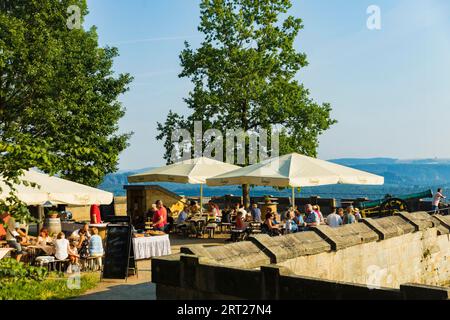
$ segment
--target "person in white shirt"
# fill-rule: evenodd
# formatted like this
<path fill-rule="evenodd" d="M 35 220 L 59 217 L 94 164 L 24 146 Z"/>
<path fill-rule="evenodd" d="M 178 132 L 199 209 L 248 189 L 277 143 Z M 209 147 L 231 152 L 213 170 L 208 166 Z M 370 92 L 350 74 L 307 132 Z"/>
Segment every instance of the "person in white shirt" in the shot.
<path fill-rule="evenodd" d="M 238 212 L 241 212 L 242 214 L 242 219 L 245 221 L 247 221 L 247 216 L 248 214 L 244 207 L 244 205 L 240 204 L 239 207 Z"/>
<path fill-rule="evenodd" d="M 439 206 L 441 199 L 446 199 L 446 198 L 442 193 L 442 188 L 439 188 L 433 198 L 432 209 L 435 213 L 437 213 L 439 209 Z"/>
<path fill-rule="evenodd" d="M 55 242 L 55 258 L 58 260 L 64 260 L 68 258 L 69 257 L 69 253 L 71 250 L 69 241 L 65 238 L 65 234 L 61 231 L 57 236 L 57 238 Z"/>
<path fill-rule="evenodd" d="M 85 223 L 81 229 L 78 229 L 74 231 L 73 232 L 70 237 L 70 238 L 79 239 L 80 237 L 79 232 L 80 234 L 80 230 L 85 230 L 87 238 L 90 238 L 91 236 L 90 232 L 89 231 L 89 224 L 87 223 Z"/>
<path fill-rule="evenodd" d="M 326 222 L 330 227 L 335 228 L 340 226 L 343 225 L 343 221 L 341 217 L 335 211 L 326 217 Z"/>

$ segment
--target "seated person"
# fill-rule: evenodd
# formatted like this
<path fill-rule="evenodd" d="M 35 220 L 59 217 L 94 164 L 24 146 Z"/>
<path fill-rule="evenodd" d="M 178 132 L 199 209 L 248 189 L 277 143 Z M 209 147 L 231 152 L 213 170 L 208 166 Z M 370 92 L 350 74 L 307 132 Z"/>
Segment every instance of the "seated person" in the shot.
<path fill-rule="evenodd" d="M 70 237 L 75 239 L 79 239 L 80 237 L 80 231 L 84 230 L 85 232 L 85 234 L 89 239 L 91 235 L 89 232 L 89 224 L 87 223 L 85 223 L 82 228 L 78 229 L 74 231 L 73 232 Z"/>
<path fill-rule="evenodd" d="M 58 260 L 64 260 L 68 258 L 69 256 L 70 246 L 69 242 L 66 238 L 65 240 L 65 235 L 63 232 L 59 232 L 61 233 L 58 233 L 57 238 L 55 241 L 55 258 Z"/>
<path fill-rule="evenodd" d="M 43 228 L 41 230 L 37 239 L 37 241 L 36 245 L 41 246 L 53 245 L 53 238 L 50 237 L 47 229 Z"/>
<path fill-rule="evenodd" d="M 285 225 L 286 233 L 294 233 L 298 232 L 298 226 L 294 219 L 294 212 L 292 211 L 288 211 L 286 214 L 286 221 Z"/>
<path fill-rule="evenodd" d="M 176 224 L 179 225 L 180 225 L 184 224 L 188 217 L 189 208 L 188 206 L 184 206 L 183 210 L 180 212 L 177 218 Z"/>
<path fill-rule="evenodd" d="M 216 223 L 219 216 L 220 211 L 218 206 L 216 204 L 211 201 L 209 201 L 208 206 L 208 221 Z"/>
<path fill-rule="evenodd" d="M 279 214 L 275 212 L 274 214 L 273 212 L 273 219 L 272 221 L 274 225 L 279 225 L 281 224 L 281 220 Z"/>
<path fill-rule="evenodd" d="M 297 225 L 299 231 L 303 230 L 304 226 L 305 225 L 303 216 L 299 210 L 296 210 L 295 213 L 295 215 L 293 219 Z"/>
<path fill-rule="evenodd" d="M 236 224 L 235 229 L 238 230 L 245 230 L 247 229 L 247 225 L 244 220 L 242 212 L 238 212 L 237 216 L 236 217 Z"/>
<path fill-rule="evenodd" d="M 92 235 L 89 241 L 89 250 L 90 256 L 97 257 L 102 257 L 104 253 L 102 239 L 100 236 L 97 228 L 92 228 Z"/>
<path fill-rule="evenodd" d="M 191 201 L 190 204 L 190 208 L 189 210 L 191 215 L 195 215 L 200 213 L 201 209 L 197 202 L 195 201 Z"/>
<path fill-rule="evenodd" d="M 83 229 L 81 229 L 79 235 L 80 235 L 77 247 L 78 253 L 81 259 L 86 259 L 90 256 L 89 249 L 89 241 L 90 237 L 87 236 L 87 232 Z"/>
<path fill-rule="evenodd" d="M 269 212 L 269 213 L 266 214 L 266 218 L 262 228 L 263 233 L 266 233 L 270 235 L 271 236 L 275 236 L 280 235 L 279 225 L 273 224 L 273 214 Z"/>
<path fill-rule="evenodd" d="M 231 210 L 229 209 L 225 209 L 222 213 L 222 217 L 221 222 L 224 223 L 231 223 Z"/>
<path fill-rule="evenodd" d="M 71 241 L 69 245 L 69 248 L 68 253 L 71 264 L 78 264 L 79 257 L 78 250 L 74 241 Z"/>

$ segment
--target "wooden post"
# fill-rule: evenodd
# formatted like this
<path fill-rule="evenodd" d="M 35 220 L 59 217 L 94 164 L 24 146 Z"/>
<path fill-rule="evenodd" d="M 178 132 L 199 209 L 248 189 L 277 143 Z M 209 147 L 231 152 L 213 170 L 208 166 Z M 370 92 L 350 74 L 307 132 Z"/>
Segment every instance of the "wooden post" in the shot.
<path fill-rule="evenodd" d="M 38 221 L 39 219 L 37 226 L 37 234 L 39 237 L 39 233 L 42 228 L 43 228 L 44 212 L 44 207 L 42 206 L 38 206 Z"/>

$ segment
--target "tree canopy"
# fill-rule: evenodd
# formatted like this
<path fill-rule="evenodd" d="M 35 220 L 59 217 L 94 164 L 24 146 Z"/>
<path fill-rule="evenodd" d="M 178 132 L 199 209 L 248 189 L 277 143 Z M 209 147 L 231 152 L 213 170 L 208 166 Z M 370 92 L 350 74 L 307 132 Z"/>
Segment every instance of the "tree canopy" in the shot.
<path fill-rule="evenodd" d="M 86 0 L 0 0 L 0 176 L 9 183 L 17 182 L 21 171 L 35 167 L 51 174 L 56 174 L 74 181 L 96 187 L 102 180 L 105 174 L 116 171 L 119 153 L 127 147 L 128 134 L 118 134 L 118 122 L 126 112 L 117 98 L 126 91 L 132 79 L 129 74 L 115 74 L 113 70 L 113 59 L 118 56 L 118 49 L 111 47 L 100 48 L 95 26 L 86 31 L 82 26 L 83 18 L 88 14 Z M 74 26 L 72 19 L 79 19 L 80 28 Z M 73 6 L 80 11 L 72 11 Z"/>
<path fill-rule="evenodd" d="M 316 156 L 320 135 L 336 122 L 331 116 L 331 107 L 328 103 L 320 104 L 312 99 L 308 90 L 296 78 L 300 70 L 308 65 L 305 53 L 297 52 L 294 43 L 303 25 L 300 19 L 287 14 L 292 5 L 291 0 L 202 0 L 200 5 L 201 13 L 201 21 L 198 30 L 204 34 L 204 39 L 199 48 L 194 49 L 186 42 L 185 47 L 180 56 L 182 71 L 180 77 L 189 78 L 194 86 L 185 101 L 191 113 L 186 117 L 170 111 L 166 122 L 158 124 L 159 134 L 157 138 L 165 141 L 166 154 L 165 158 L 169 164 L 173 146 L 170 142 L 173 129 L 184 128 L 193 131 L 193 121 L 202 121 L 204 128 L 256 130 L 278 128 L 280 132 L 280 154 L 296 152 L 311 156 Z M 244 186 L 244 201 L 248 202 L 248 186 Z"/>

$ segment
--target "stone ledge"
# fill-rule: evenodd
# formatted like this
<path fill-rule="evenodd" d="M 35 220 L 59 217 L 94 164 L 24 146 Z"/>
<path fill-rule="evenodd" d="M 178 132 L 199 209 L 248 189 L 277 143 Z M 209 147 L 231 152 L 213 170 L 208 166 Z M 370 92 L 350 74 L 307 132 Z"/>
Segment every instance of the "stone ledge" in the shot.
<path fill-rule="evenodd" d="M 355 224 L 345 225 L 338 228 L 332 228 L 326 225 L 322 225 L 312 228 L 315 232 L 331 245 L 331 249 L 335 251 L 364 243 L 372 242 L 377 241 L 380 239 L 379 235 L 365 224 L 363 223 L 357 223 Z"/>
<path fill-rule="evenodd" d="M 437 227 L 438 231 L 438 235 L 441 235 L 450 234 L 450 216 L 437 215 L 433 215 L 432 217 L 433 221 L 437 224 L 439 224 Z"/>
<path fill-rule="evenodd" d="M 425 212 L 417 212 L 413 213 L 403 212 L 399 212 L 397 215 L 413 225 L 415 229 L 415 231 L 422 231 L 431 228 L 435 227 L 435 224 L 433 222 L 431 215 Z"/>
<path fill-rule="evenodd" d="M 441 287 L 424 285 L 418 284 L 409 283 L 400 285 L 400 290 L 404 299 L 407 300 L 446 300 L 450 299 L 450 288 Z"/>
<path fill-rule="evenodd" d="M 251 237 L 249 239 L 270 257 L 271 263 L 278 263 L 283 261 L 301 256 L 317 254 L 322 252 L 331 251 L 331 246 L 315 232 L 306 231 L 308 232 L 303 232 L 275 237 L 271 237 L 264 234 Z"/>

